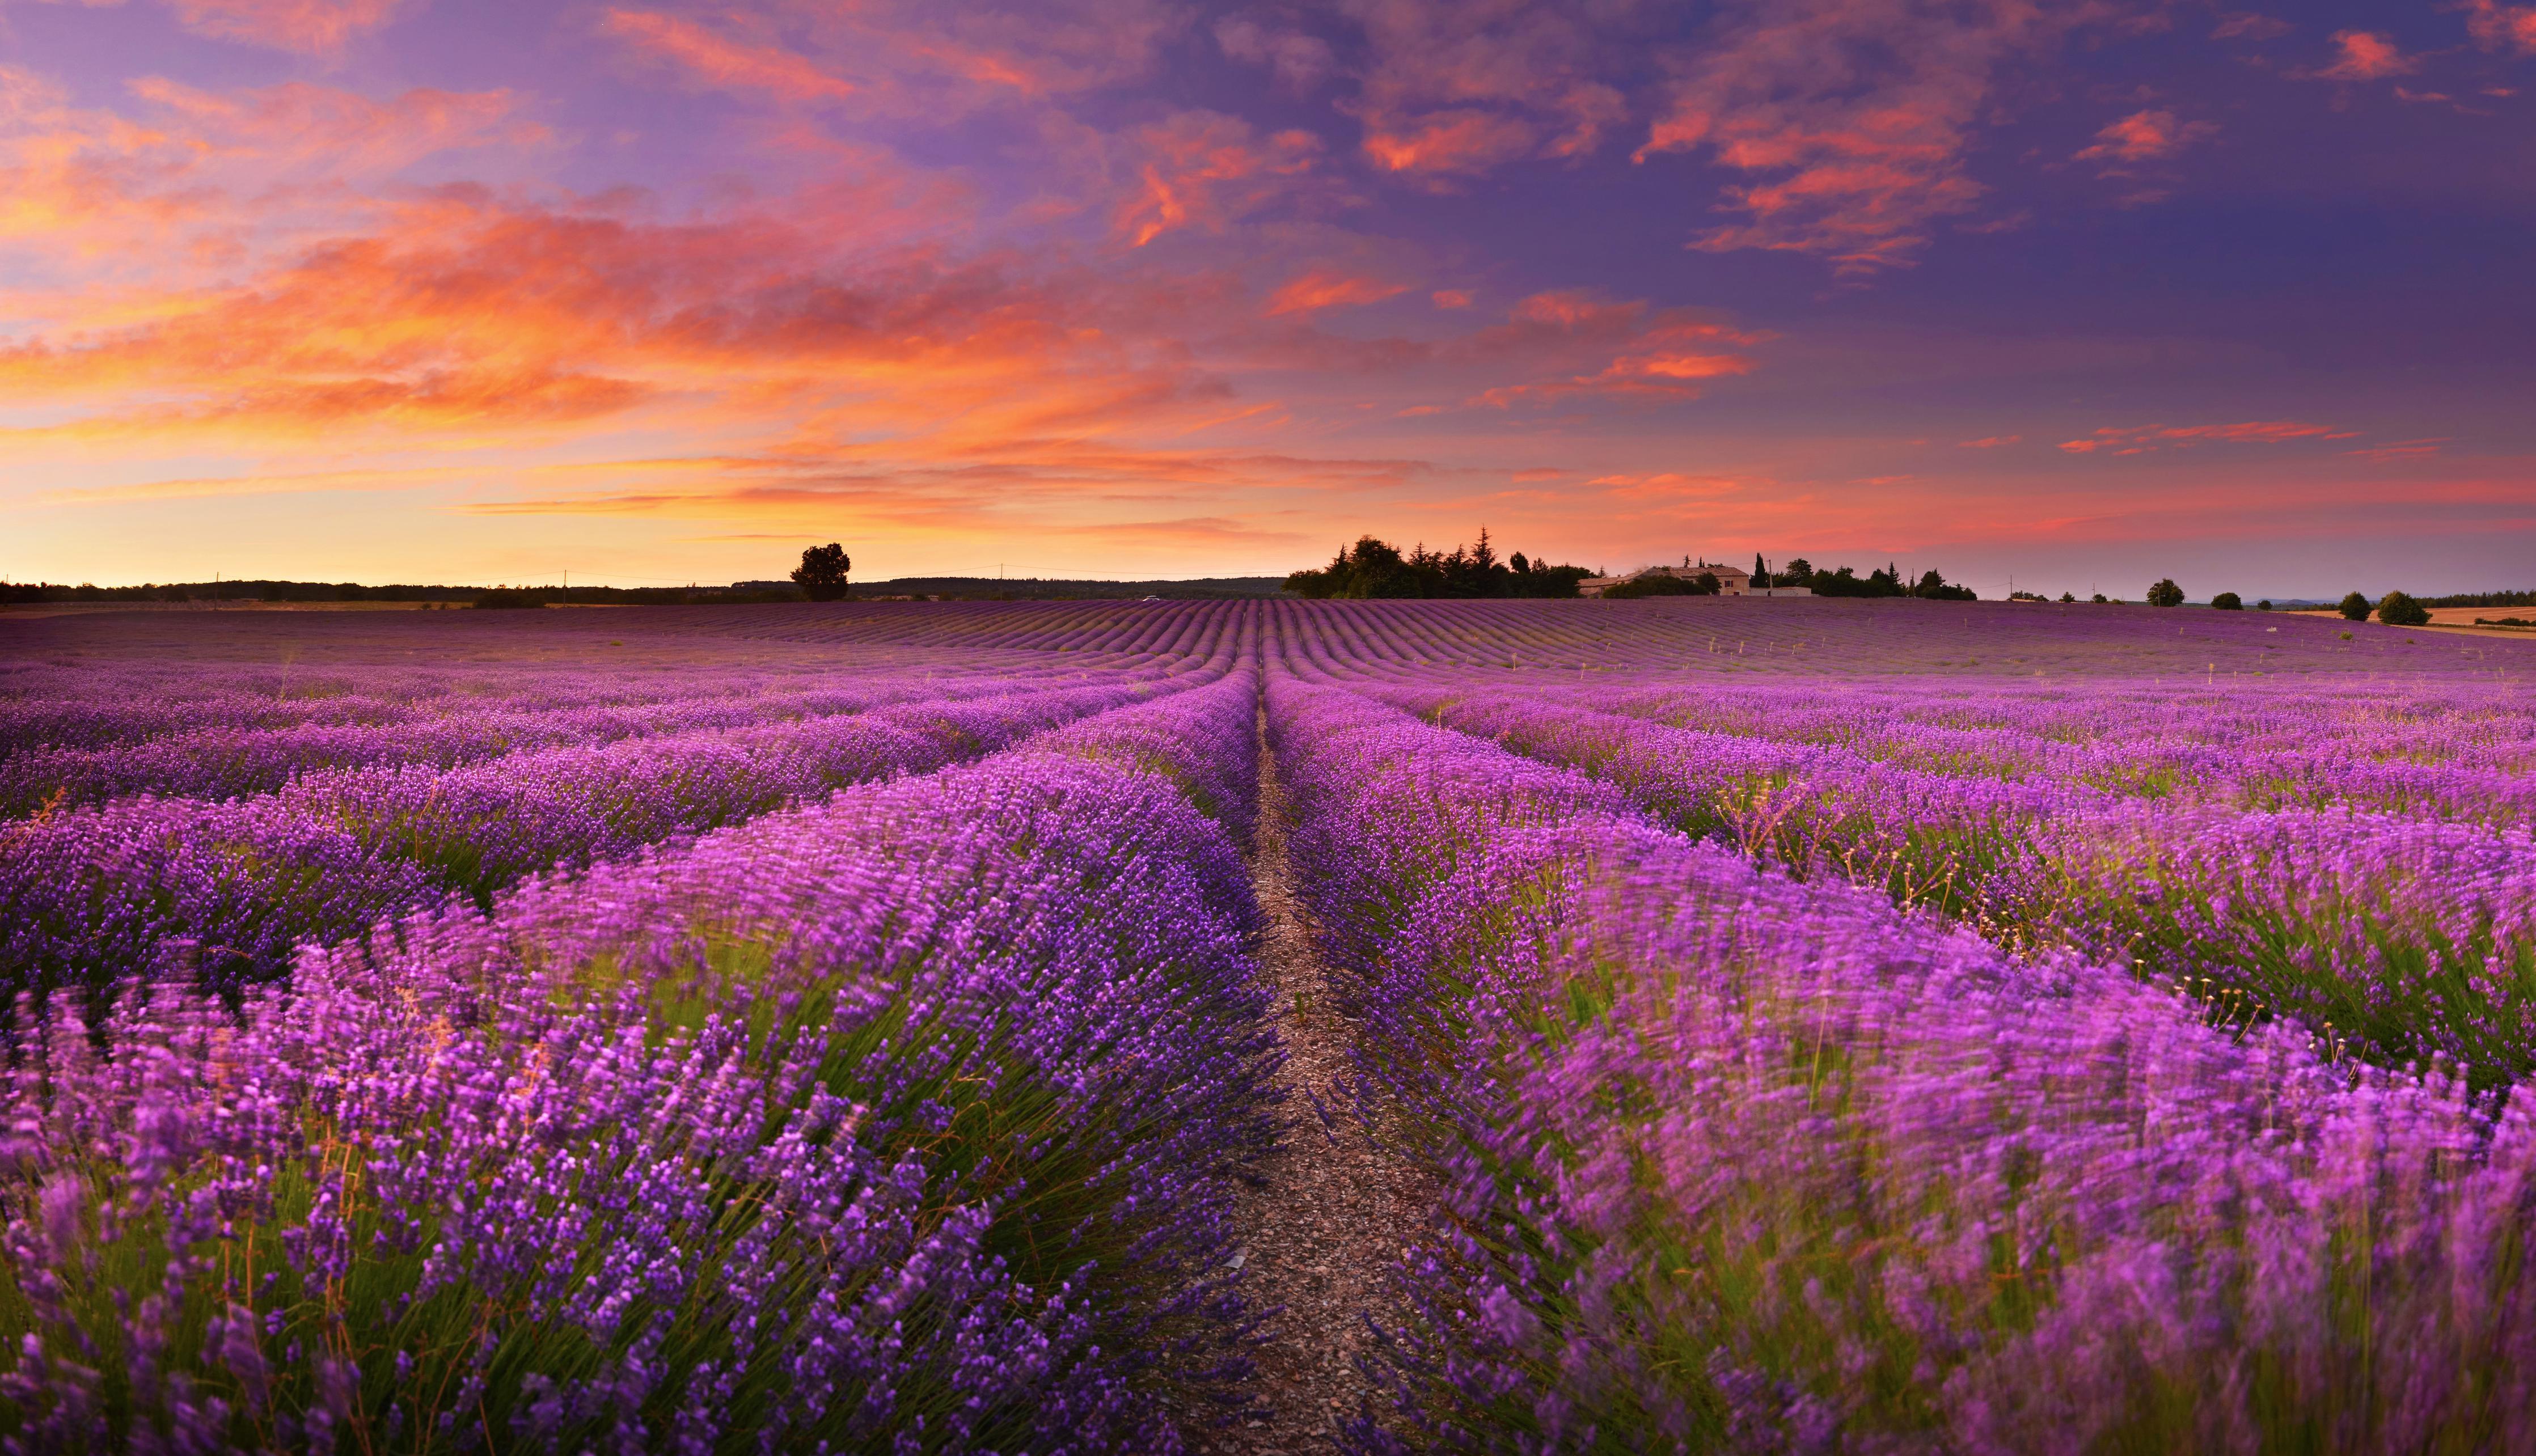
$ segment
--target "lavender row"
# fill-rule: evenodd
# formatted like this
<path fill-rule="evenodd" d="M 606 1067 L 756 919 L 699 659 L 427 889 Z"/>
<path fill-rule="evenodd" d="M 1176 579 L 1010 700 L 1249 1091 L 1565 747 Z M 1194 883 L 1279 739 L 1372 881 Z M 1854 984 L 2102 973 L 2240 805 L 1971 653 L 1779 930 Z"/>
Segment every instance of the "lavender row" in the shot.
<path fill-rule="evenodd" d="M 1047 683 L 1054 671 L 966 679 L 899 674 L 837 677 L 740 694 L 709 681 L 706 690 L 650 702 L 547 709 L 501 706 L 442 712 L 379 724 L 336 724 L 249 729 L 214 728 L 165 735 L 100 748 L 44 748 L 0 759 L 0 814 L 81 807 L 131 794 L 219 799 L 275 791 L 307 772 L 406 764 L 442 768 L 537 748 L 742 727 L 779 720 L 838 715 L 890 703 L 994 695 Z"/>
<path fill-rule="evenodd" d="M 1557 680 L 1639 684 L 1652 673 L 1695 676 L 1723 691 L 1761 698 L 1790 685 L 1848 675 L 1942 681 L 1972 675 L 2065 684 L 2117 679 L 2184 692 L 2278 682 L 2335 685 L 2367 682 L 2370 696 L 2523 678 L 2536 654 L 2526 643 L 2446 636 L 2307 618 L 2114 606 L 2036 609 L 2027 605 L 1822 600 L 1677 599 L 1618 602 L 1376 601 L 1274 603 L 1274 621 L 1296 658 L 1351 664 L 1389 676 L 1426 667 L 1547 685 Z"/>
<path fill-rule="evenodd" d="M 1598 672 L 1567 675 L 1449 668 L 1423 658 L 1400 664 L 1397 644 L 1352 641 L 1352 655 L 1323 649 L 1304 656 L 1336 680 L 1524 692 L 1562 699 L 1574 706 L 1948 774 L 2071 783 L 2129 795 L 2206 800 L 2244 808 L 2348 807 L 2513 827 L 2536 827 L 2536 722 L 2523 691 L 2486 679 L 2417 680 L 2355 694 L 2350 682 L 2279 679 L 2216 689 L 2119 677 L 2034 684 L 1967 674 L 1878 682 L 1829 676 L 1744 689 L 1704 675 L 1683 681 L 1680 659 L 1657 651 L 1655 639 L 1622 637 L 1612 642 Z"/>
<path fill-rule="evenodd" d="M 2237 1037 L 2207 1025 L 2202 1003 L 2072 956 L 2018 961 L 1848 884 L 1798 882 L 1649 825 L 1603 786 L 1338 690 L 1286 680 L 1269 690 L 1273 744 L 1299 819 L 1290 844 L 1363 1025 L 1364 1063 L 1448 1189 L 1436 1234 L 1402 1270 L 1420 1312 L 1386 1368 L 1423 1446 L 1472 1450 L 2486 1449 L 2536 1415 L 2536 1288 L 2518 1275 L 2536 1249 L 2536 1115 L 2518 1099 L 2498 1114 L 2455 1082 L 2328 1063 L 2312 1038 L 2281 1026 Z M 1404 1449 L 1363 1424 L 1359 1449 Z"/>
<path fill-rule="evenodd" d="M 25 1334 L 0 1381 L 0 1421 L 24 1448 L 223 1449 L 1174 1451 L 1230 1375 L 1250 1318 L 1223 1262 L 1234 1175 L 1268 1144 L 1266 993 L 1245 949 L 1256 918 L 1233 838 L 1178 791 L 1180 781 L 1239 791 L 1257 694 L 1247 674 L 1085 723 L 978 766 L 857 790 L 663 854 L 522 889 L 492 912 L 416 917 L 356 943 L 303 955 L 290 987 L 249 990 L 234 1020 L 176 986 L 122 1003 L 102 1045 L 65 1013 L 29 1042 L 9 1094 L 5 1324 Z"/>
<path fill-rule="evenodd" d="M 2042 696 L 1982 682 L 1963 682 L 1948 692 L 1923 685 L 1910 693 L 1846 684 L 1774 697 L 1765 709 L 1680 688 L 1587 690 L 1572 694 L 1574 705 L 1713 731 L 1823 746 L 1895 766 L 1951 774 L 2067 782 L 2142 797 L 2203 800 L 2251 809 L 2340 806 L 2506 827 L 2536 827 L 2536 720 L 2519 691 L 2492 689 L 2410 692 L 2360 706 L 2346 690 L 2315 690 L 2162 701 L 2145 685 L 2096 684 Z"/>
<path fill-rule="evenodd" d="M 350 659 L 315 665 L 198 658 L 186 633 L 147 644 L 153 655 L 37 665 L 0 664 L 0 760 L 42 748 L 109 748 L 191 731 L 426 724 L 443 715 L 505 708 L 629 707 L 698 695 L 746 696 L 802 690 L 845 674 L 946 679 L 1031 676 L 1059 671 L 1128 671 L 1212 656 L 1227 624 L 1222 614 L 1175 617 L 1172 632 L 1098 645 L 1118 635 L 1100 632 L 1037 653 L 968 643 L 937 625 L 909 621 L 895 640 L 809 653 L 786 643 L 772 655 L 678 633 L 677 613 L 574 613 L 573 623 L 610 617 L 617 639 L 594 629 L 536 623 L 512 632 L 468 631 L 407 613 L 369 614 L 328 644 Z M 481 654 L 481 665 L 415 665 Z M 264 653 L 295 651 L 287 638 L 256 644 Z"/>
<path fill-rule="evenodd" d="M 0 760 L 44 749 L 102 749 L 133 745 L 167 735 L 218 729 L 235 732 L 426 724 L 441 716 L 497 709 L 546 711 L 580 708 L 635 708 L 701 695 L 741 697 L 812 686 L 822 673 L 719 666 L 707 671 L 625 668 L 565 670 L 509 666 L 474 671 L 364 664 L 335 667 L 323 673 L 180 662 L 121 663 L 13 674 L 0 701 Z"/>
<path fill-rule="evenodd" d="M 1891 767 L 1804 746 L 1680 729 L 1511 696 L 1477 697 L 1406 687 L 1377 695 L 1524 753 L 1586 770 L 1685 833 L 1712 835 L 1805 876 L 1841 875 L 1969 920 L 2008 946 L 2064 945 L 2214 990 L 2239 1017 L 2286 1013 L 2347 1042 L 2356 1053 L 2395 1064 L 2437 1054 L 2462 1064 L 2479 1084 L 2514 1080 L 2536 1065 L 2536 843 L 2526 834 L 2325 809 L 2265 812 L 2133 800 L 2067 783 L 1969 779 Z"/>
<path fill-rule="evenodd" d="M 937 769 L 1191 679 L 1049 689 L 971 702 L 898 704 L 861 714 L 518 754 L 443 772 L 413 765 L 303 776 L 278 794 L 226 803 L 138 799 L 0 829 L 0 982 L 10 989 L 102 983 L 182 968 L 223 986 L 278 975 L 300 940 L 340 938 L 407 908 L 460 895 L 479 901 L 533 873 L 621 856 L 655 842 L 728 825 L 865 780 Z"/>

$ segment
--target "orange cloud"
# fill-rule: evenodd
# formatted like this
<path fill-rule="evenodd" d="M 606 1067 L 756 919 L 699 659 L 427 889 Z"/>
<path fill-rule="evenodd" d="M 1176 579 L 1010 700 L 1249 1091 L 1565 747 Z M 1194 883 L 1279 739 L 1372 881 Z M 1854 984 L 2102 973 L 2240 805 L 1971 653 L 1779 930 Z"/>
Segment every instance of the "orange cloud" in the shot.
<path fill-rule="evenodd" d="M 1370 61 L 1353 111 L 1364 121 L 1363 152 L 1379 170 L 1430 187 L 1446 186 L 1526 157 L 1578 158 L 1592 154 L 1628 113 L 1626 97 L 1595 75 L 1603 41 L 1594 29 L 1618 17 L 1576 6 L 1526 4 L 1475 4 L 1460 0 L 1386 0 L 1383 4 L 1350 7 L 1363 29 Z"/>
<path fill-rule="evenodd" d="M 27 245 L 8 265 L 20 285 L 39 287 L 38 315 L 82 309 L 77 289 L 217 276 L 285 239 L 364 227 L 374 205 L 369 190 L 423 158 L 456 150 L 503 146 L 513 158 L 533 157 L 549 136 L 543 128 L 518 119 L 521 98 L 510 92 L 457 93 L 419 88 L 384 100 L 302 82 L 236 92 L 209 92 L 154 76 L 131 81 L 126 88 L 145 107 L 137 116 L 71 106 L 62 89 L 25 69 L 0 65 L 0 242 Z"/>
<path fill-rule="evenodd" d="M 732 41 L 689 22 L 655 13 L 612 9 L 606 12 L 602 29 L 642 50 L 682 67 L 698 81 L 717 88 L 797 101 L 841 100 L 855 94 L 856 88 L 798 55 L 775 47 Z"/>
<path fill-rule="evenodd" d="M 1137 158 L 1136 181 L 1112 216 L 1113 230 L 1137 248 L 1184 226 L 1218 231 L 1237 218 L 1289 191 L 1315 168 L 1320 142 L 1307 132 L 1289 130 L 1262 139 L 1247 122 L 1214 112 L 1188 111 L 1134 132 L 1128 140 L 1129 153 Z"/>
<path fill-rule="evenodd" d="M 943 116 L 979 106 L 1040 101 L 1086 92 L 1146 74 L 1167 41 L 1186 31 L 1186 17 L 1172 0 L 980 0 L 951 7 L 934 0 L 865 0 L 843 6 L 828 0 L 764 0 L 746 10 L 800 40 L 801 53 L 827 72 L 858 85 L 865 102 L 903 115 Z"/>
<path fill-rule="evenodd" d="M 2021 442 L 2022 435 L 1986 437 L 1958 442 L 1958 448 L 1989 450 Z"/>
<path fill-rule="evenodd" d="M 1146 413 L 1195 396 L 1188 366 L 1144 360 L 1080 315 L 1093 304 L 1001 274 L 991 262 L 957 263 L 920 248 L 848 268 L 832 256 L 827 220 L 806 208 L 797 216 L 742 215 L 714 224 L 644 226 L 599 213 L 517 210 L 463 191 L 403 207 L 383 232 L 333 242 L 241 285 L 166 294 L 145 320 L 120 329 L 75 330 L 0 349 L 0 398 L 76 400 L 90 411 L 64 429 L 92 438 L 253 433 L 286 440 L 350 428 L 465 441 L 485 430 L 609 418 L 651 402 L 674 399 L 695 419 L 808 420 L 866 402 L 915 430 L 969 415 L 1010 423 Z"/>
<path fill-rule="evenodd" d="M 2167 447 L 2182 448 L 2207 441 L 2279 444 L 2306 439 L 2343 440 L 2360 437 L 2357 431 L 2338 431 L 2326 426 L 2295 421 L 2251 421 L 2229 424 L 2171 427 L 2161 425 L 2100 428 L 2089 437 L 2061 442 L 2058 448 L 2069 454 L 2106 453 L 2124 456 L 2148 453 Z"/>
<path fill-rule="evenodd" d="M 1844 276 L 1862 277 L 1909 263 L 1935 220 L 1971 210 L 1984 191 L 1963 167 L 1968 135 L 1982 113 L 1997 70 L 2056 38 L 2075 15 L 2022 0 L 1989 0 L 1933 10 L 1894 0 L 1792 0 L 1737 13 L 1742 21 L 1701 51 L 1679 82 L 1635 158 L 1707 147 L 1720 166 L 1779 176 L 1727 191 L 1721 210 L 1744 213 L 1747 221 L 1699 234 L 1693 245 L 1713 251 L 1758 248 L 1823 255 Z"/>
<path fill-rule="evenodd" d="M 1488 111 L 1463 110 L 1428 114 L 1409 126 L 1367 132 L 1363 145 L 1367 156 L 1384 171 L 1449 176 L 1478 174 L 1507 160 L 1526 156 L 1538 140 L 1531 126 L 1519 118 Z"/>
<path fill-rule="evenodd" d="M 1330 307 L 1372 304 L 1407 291 L 1407 286 L 1375 279 L 1315 270 L 1290 282 L 1271 296 L 1264 311 L 1268 316 L 1316 311 Z"/>
<path fill-rule="evenodd" d="M 1583 290 L 1559 290 L 1529 296 L 1511 309 L 1508 324 L 1479 334 L 1463 348 L 1482 356 L 1534 359 L 1546 363 L 1560 356 L 1599 354 L 1606 362 L 1599 368 L 1557 374 L 1486 390 L 1469 403 L 1500 410 L 1521 402 L 1557 400 L 1577 396 L 1685 400 L 1698 397 L 1697 381 L 1749 373 L 1749 357 L 1719 348 L 1761 343 L 1762 336 L 1743 333 L 1684 309 L 1653 311 L 1642 301 L 1613 301 Z"/>
<path fill-rule="evenodd" d="M 2109 123 L 2097 133 L 2095 144 L 2075 154 L 2074 159 L 2131 163 L 2168 158 L 2194 142 L 2216 134 L 2217 125 L 2202 121 L 2180 121 L 2172 111 L 2157 109 L 2136 112 Z"/>
<path fill-rule="evenodd" d="M 2415 59 L 2404 56 L 2389 37 L 2372 32 L 2345 30 L 2334 33 L 2331 38 L 2340 51 L 2340 57 L 2333 65 L 2311 73 L 2317 79 L 2364 81 L 2383 79 L 2412 72 L 2419 65 Z"/>
<path fill-rule="evenodd" d="M 2536 5 L 2502 5 L 2495 0 L 2471 0 L 2467 21 L 2469 33 L 2484 48 L 2497 51 L 2512 51 L 2521 55 L 2536 55 Z"/>
<path fill-rule="evenodd" d="M 400 0 L 170 0 L 181 22 L 189 29 L 208 35 L 314 55 L 338 55 L 355 33 L 385 25 L 399 6 Z"/>

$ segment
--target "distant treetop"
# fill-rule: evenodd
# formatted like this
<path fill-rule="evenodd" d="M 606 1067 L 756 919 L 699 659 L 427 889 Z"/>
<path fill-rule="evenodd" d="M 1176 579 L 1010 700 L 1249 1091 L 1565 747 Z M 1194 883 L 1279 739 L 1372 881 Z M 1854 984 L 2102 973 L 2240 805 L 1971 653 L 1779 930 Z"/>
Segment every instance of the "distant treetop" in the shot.
<path fill-rule="evenodd" d="M 1450 553 L 1431 551 L 1420 544 L 1407 553 L 1367 534 L 1339 551 L 1328 567 L 1295 572 L 1286 579 L 1285 589 L 1310 599 L 1568 598 L 1577 597 L 1577 583 L 1594 573 L 1583 567 L 1538 563 L 1519 550 L 1501 562 L 1496 556 L 1488 532 L 1483 526 L 1476 545 L 1455 547 Z"/>

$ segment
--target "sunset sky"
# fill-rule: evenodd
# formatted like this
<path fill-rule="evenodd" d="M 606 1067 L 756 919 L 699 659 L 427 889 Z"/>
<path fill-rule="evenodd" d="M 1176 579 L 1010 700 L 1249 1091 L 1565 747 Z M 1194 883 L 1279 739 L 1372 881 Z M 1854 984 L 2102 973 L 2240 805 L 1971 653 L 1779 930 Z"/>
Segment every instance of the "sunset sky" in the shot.
<path fill-rule="evenodd" d="M 1149 0 L 483 3 L 479 0 L 0 0 L 0 578 L 115 583 L 225 577 L 648 584 L 781 576 L 807 541 L 846 541 L 860 579 L 937 572 L 1125 576 L 1284 573 L 1365 532 L 1442 545 L 1489 527 L 1501 545 L 1612 570 L 1698 554 L 1935 567 L 1993 597 L 2016 585 L 2128 596 L 2171 574 L 2198 598 L 2536 585 L 2536 4 L 2313 0 L 2256 11 L 2154 0 L 1363 1 L 1237 6 Z"/>

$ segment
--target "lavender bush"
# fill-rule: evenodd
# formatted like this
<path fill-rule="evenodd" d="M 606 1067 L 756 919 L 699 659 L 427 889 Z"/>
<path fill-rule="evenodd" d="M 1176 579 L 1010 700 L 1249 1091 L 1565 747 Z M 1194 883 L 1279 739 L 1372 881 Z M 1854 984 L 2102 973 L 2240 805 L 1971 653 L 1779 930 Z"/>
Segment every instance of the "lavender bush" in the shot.
<path fill-rule="evenodd" d="M 1243 947 L 1255 915 L 1232 841 L 1175 784 L 1242 785 L 1255 691 L 1247 675 L 1072 728 L 1045 748 L 848 794 L 616 866 L 523 886 L 492 909 L 418 916 L 300 961 L 288 988 L 250 989 L 234 1018 L 176 983 L 129 991 L 99 1040 L 63 1013 L 29 1031 L 11 1092 L 9 1280 L 0 1314 L 17 1359 L 0 1385 L 20 1440 L 34 1446 L 606 1449 L 1169 1449 L 1226 1374 L 1245 1316 L 1220 1259 L 1231 1171 L 1264 1145 L 1265 1000 Z"/>
<path fill-rule="evenodd" d="M 0 1160 L 0 1446 L 10 1450 L 1169 1451 L 1209 1444 L 1266 1392 L 1244 1374 L 1257 1340 L 1324 1341 L 1262 1303 L 1230 1232 L 1276 1227 L 1289 1115 L 1245 849 L 1284 855 L 1333 981 L 1299 987 L 1354 1055 L 1338 1099 L 1435 1194 L 1429 1220 L 1335 1233 L 1405 1253 L 1350 1451 L 2513 1450 L 2536 1420 L 2536 1126 L 2518 1085 L 2536 1063 L 2536 711 L 2524 646 L 2254 614 L 1935 602 L 1650 601 L 880 603 L 535 613 L 94 615 L 0 622 L 0 981 L 11 994 Z M 1281 775 L 1284 818 L 1259 824 L 1261 749 Z"/>
<path fill-rule="evenodd" d="M 2210 1026 L 2200 1002 L 2071 956 L 2015 959 L 1848 885 L 1795 882 L 1636 818 L 1606 789 L 1341 692 L 1288 681 L 1271 688 L 1272 724 L 1318 910 L 1369 1029 L 1363 1059 L 1450 1188 L 1438 1238 L 1405 1272 L 1423 1310 L 1391 1372 L 1427 1439 L 1450 1448 L 1579 1449 L 2478 1449 L 2529 1417 L 2528 1194 L 2536 1148 L 2522 1104 L 2500 1109 L 2453 1078 L 2355 1070 L 2289 1024 L 2242 1036 Z"/>

